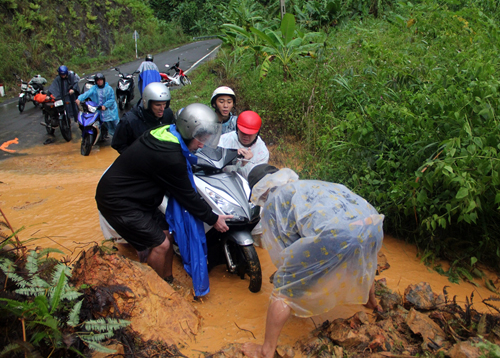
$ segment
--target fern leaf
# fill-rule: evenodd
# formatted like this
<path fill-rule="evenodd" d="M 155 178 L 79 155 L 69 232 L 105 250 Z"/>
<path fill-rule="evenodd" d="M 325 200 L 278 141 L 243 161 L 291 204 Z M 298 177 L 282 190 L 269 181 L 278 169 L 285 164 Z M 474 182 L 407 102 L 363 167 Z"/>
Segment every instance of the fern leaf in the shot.
<path fill-rule="evenodd" d="M 106 321 L 103 317 L 96 320 L 85 321 L 85 329 L 90 330 L 95 330 L 101 332 L 120 329 L 129 325 L 131 321 L 108 318 Z"/>
<path fill-rule="evenodd" d="M 22 288 L 15 290 L 16 293 L 27 296 L 37 296 L 45 294 L 45 290 L 41 288 L 31 287 L 25 287 L 27 288 Z"/>
<path fill-rule="evenodd" d="M 38 270 L 38 254 L 35 252 L 37 251 L 30 251 L 30 252 L 27 258 L 26 268 L 29 274 L 32 275 L 36 275 Z"/>
<path fill-rule="evenodd" d="M 51 290 L 50 299 L 51 310 L 50 313 L 52 314 L 58 306 L 61 298 L 61 293 L 67 281 L 66 270 L 67 267 L 63 264 L 58 264 L 56 268 L 53 278 L 52 284 L 55 285 L 57 281 L 57 285 L 54 290 Z"/>
<path fill-rule="evenodd" d="M 69 314 L 69 318 L 68 319 L 67 324 L 73 327 L 76 327 L 79 323 L 79 316 L 82 304 L 83 303 L 83 299 L 78 302 L 75 305 L 72 309 Z"/>
<path fill-rule="evenodd" d="M 9 357 L 14 356 L 14 353 L 19 352 L 23 350 L 21 346 L 17 343 L 11 343 L 4 347 L 4 348 L 0 353 L 0 357 Z"/>
<path fill-rule="evenodd" d="M 83 295 L 83 293 L 77 291 L 73 289 L 74 290 L 69 289 L 69 290 L 65 292 L 61 295 L 61 299 L 66 299 L 69 301 L 75 300 L 76 299 Z"/>
<path fill-rule="evenodd" d="M 103 333 L 95 333 L 91 332 L 90 334 L 82 335 L 80 335 L 80 338 L 86 342 L 99 342 L 109 338 L 112 338 L 114 334 L 111 330 Z"/>

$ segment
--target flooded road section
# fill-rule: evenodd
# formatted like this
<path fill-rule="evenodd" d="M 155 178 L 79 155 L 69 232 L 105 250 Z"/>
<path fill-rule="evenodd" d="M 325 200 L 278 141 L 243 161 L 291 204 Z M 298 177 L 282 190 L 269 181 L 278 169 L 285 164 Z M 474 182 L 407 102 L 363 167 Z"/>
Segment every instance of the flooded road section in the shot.
<path fill-rule="evenodd" d="M 94 147 L 89 157 L 80 156 L 80 141 L 75 137 L 71 142 L 39 146 L 24 150 L 16 156 L 0 162 L 0 206 L 14 229 L 25 228 L 18 233 L 21 240 L 40 238 L 30 243 L 30 247 L 55 247 L 74 258 L 84 249 L 95 243 L 101 243 L 103 239 L 100 229 L 95 201 L 95 189 L 101 175 L 118 155 L 109 145 L 109 140 L 100 147 Z M 263 342 L 267 306 L 272 287 L 268 278 L 275 270 L 265 249 L 257 248 L 263 271 L 263 287 L 259 293 L 251 293 L 248 289 L 248 281 L 227 273 L 224 266 L 219 266 L 210 272 L 211 292 L 199 302 L 191 302 L 199 311 L 203 319 L 201 330 L 188 346 L 180 350 L 189 357 L 201 357 L 203 352 L 214 352 L 229 343 L 241 343 L 249 341 Z M 481 311 L 489 310 L 479 302 L 493 294 L 482 285 L 478 288 L 469 283 L 453 284 L 444 277 L 432 271 L 418 261 L 414 247 L 390 237 L 385 237 L 382 250 L 391 266 L 376 279 L 385 278 L 389 288 L 402 294 L 408 285 L 424 281 L 428 282 L 435 293 L 441 293 L 444 286 L 448 286 L 449 297 L 457 296 L 457 301 L 463 304 L 467 296 L 474 292 L 474 307 Z M 293 344 L 326 319 L 346 318 L 361 310 L 372 313 L 360 305 L 338 306 L 327 314 L 307 319 L 293 317 L 286 323 L 278 344 Z M 174 276 L 183 286 L 190 287 L 190 280 L 176 257 Z"/>

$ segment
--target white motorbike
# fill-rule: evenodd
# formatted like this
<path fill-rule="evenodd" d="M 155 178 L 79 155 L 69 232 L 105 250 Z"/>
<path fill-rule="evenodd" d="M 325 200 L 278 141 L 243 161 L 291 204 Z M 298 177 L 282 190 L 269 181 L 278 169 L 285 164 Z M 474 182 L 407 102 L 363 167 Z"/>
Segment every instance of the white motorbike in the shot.
<path fill-rule="evenodd" d="M 209 270 L 221 264 L 225 264 L 230 273 L 239 275 L 241 279 L 249 276 L 249 291 L 254 292 L 259 292 L 262 285 L 262 273 L 259 258 L 255 249 L 251 232 L 260 220 L 260 207 L 249 202 L 250 189 L 246 180 L 235 171 L 236 167 L 231 165 L 238 156 L 237 150 L 218 147 L 214 149 L 207 146 L 197 152 L 198 164 L 193 167 L 194 179 L 197 190 L 203 199 L 211 206 L 213 211 L 219 215 L 230 215 L 234 217 L 226 221 L 229 228 L 227 232 L 221 233 L 205 223 L 205 231 L 207 243 L 207 262 Z M 101 228 L 106 239 L 121 238 L 100 214 Z M 168 199 L 166 196 L 159 208 L 164 214 L 168 203 Z"/>

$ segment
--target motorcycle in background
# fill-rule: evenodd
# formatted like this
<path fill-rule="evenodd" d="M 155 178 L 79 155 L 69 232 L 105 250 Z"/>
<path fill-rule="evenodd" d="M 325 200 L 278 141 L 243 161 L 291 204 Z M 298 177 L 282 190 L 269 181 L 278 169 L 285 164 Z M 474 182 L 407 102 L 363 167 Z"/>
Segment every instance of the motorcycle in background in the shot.
<path fill-rule="evenodd" d="M 86 77 L 85 78 L 85 82 L 83 86 L 82 85 L 81 93 L 83 94 L 96 84 L 95 81 L 95 74 L 93 74 Z"/>
<path fill-rule="evenodd" d="M 67 95 L 68 99 L 67 103 L 62 99 L 57 99 L 52 95 L 48 96 L 41 93 L 37 95 L 37 101 L 42 104 L 42 109 L 44 117 L 44 122 L 39 123 L 46 128 L 47 134 L 54 136 L 55 128 L 59 127 L 63 138 L 68 142 L 72 140 L 71 121 L 66 112 L 66 105 L 69 104 L 69 95 Z"/>
<path fill-rule="evenodd" d="M 131 74 L 126 73 L 122 73 L 118 67 L 114 68 L 118 73 L 119 79 L 116 88 L 116 96 L 118 104 L 120 110 L 124 110 L 127 106 L 134 98 L 134 91 L 135 87 L 134 76 L 139 73 L 139 71 L 135 71 Z"/>
<path fill-rule="evenodd" d="M 81 103 L 81 109 L 78 114 L 78 123 L 82 133 L 81 150 L 81 155 L 86 156 L 90 154 L 93 145 L 106 137 L 107 131 L 107 127 L 101 120 L 100 113 L 98 109 L 98 105 L 89 99 L 85 100 L 87 101 Z"/>
<path fill-rule="evenodd" d="M 188 85 L 192 84 L 191 81 L 181 68 L 179 67 L 180 59 L 179 57 L 178 60 L 175 64 L 171 66 L 167 64 L 164 66 L 169 69 L 164 73 L 160 73 L 162 80 L 161 82 L 168 86 L 167 87 Z M 174 74 L 170 75 L 170 70 L 174 70 Z"/>
<path fill-rule="evenodd" d="M 48 81 L 39 75 L 35 76 L 28 82 L 24 81 L 21 77 L 14 73 L 13 75 L 20 81 L 21 92 L 19 95 L 18 104 L 18 108 L 21 114 L 24 111 L 26 102 L 32 101 L 36 108 L 39 103 L 33 99 L 34 97 L 43 90 L 43 85 Z"/>

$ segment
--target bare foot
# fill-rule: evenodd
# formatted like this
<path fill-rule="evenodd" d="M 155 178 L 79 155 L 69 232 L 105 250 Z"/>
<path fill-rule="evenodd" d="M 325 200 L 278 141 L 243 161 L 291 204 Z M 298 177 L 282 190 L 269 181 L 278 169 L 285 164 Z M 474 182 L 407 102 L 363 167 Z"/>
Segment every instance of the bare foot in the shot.
<path fill-rule="evenodd" d="M 252 358 L 263 358 L 262 351 L 262 345 L 260 345 L 253 343 L 246 343 L 242 345 L 241 349 L 245 356 Z"/>

